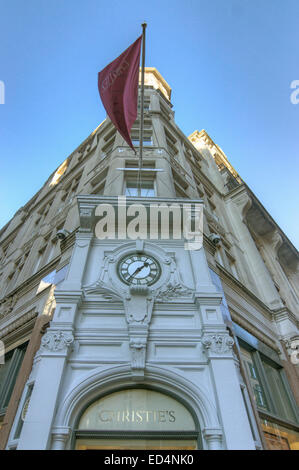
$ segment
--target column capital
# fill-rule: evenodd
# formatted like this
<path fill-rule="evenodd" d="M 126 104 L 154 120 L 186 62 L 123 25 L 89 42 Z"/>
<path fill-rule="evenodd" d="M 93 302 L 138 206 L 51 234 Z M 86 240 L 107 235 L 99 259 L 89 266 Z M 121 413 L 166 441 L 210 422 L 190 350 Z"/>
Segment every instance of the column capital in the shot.
<path fill-rule="evenodd" d="M 71 431 L 69 427 L 54 427 L 52 433 L 52 443 L 51 450 L 63 450 L 65 449 L 65 445 L 70 435 L 70 431 Z"/>
<path fill-rule="evenodd" d="M 74 337 L 71 331 L 67 331 L 48 329 L 46 333 L 41 340 L 40 355 L 44 357 L 45 356 L 55 356 L 60 355 L 67 356 L 70 351 L 72 343 L 74 342 Z"/>
<path fill-rule="evenodd" d="M 216 358 L 220 357 L 227 358 L 233 358 L 232 350 L 234 343 L 233 338 L 226 332 L 215 332 L 213 333 L 204 333 L 203 338 L 202 336 L 201 342 L 203 347 L 203 351 L 207 353 L 210 358 Z"/>
<path fill-rule="evenodd" d="M 203 431 L 203 435 L 208 445 L 208 449 L 211 450 L 221 450 L 222 448 L 222 439 L 223 433 L 221 429 L 219 428 L 204 428 Z"/>

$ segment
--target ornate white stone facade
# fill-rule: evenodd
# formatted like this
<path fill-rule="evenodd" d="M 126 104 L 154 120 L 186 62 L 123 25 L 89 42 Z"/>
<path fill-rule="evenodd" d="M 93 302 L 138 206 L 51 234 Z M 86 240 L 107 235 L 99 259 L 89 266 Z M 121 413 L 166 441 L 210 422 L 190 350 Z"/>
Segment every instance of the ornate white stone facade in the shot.
<path fill-rule="evenodd" d="M 117 170 L 131 166 L 138 161 L 108 120 L 104 121 L 60 167 L 36 196 L 14 218 L 2 231 L 0 242 L 6 251 L 2 261 L 2 279 L 11 279 L 11 270 L 25 262 L 15 285 L 9 280 L 1 290 L 0 309 L 0 329 L 9 335 L 13 325 L 34 309 L 39 316 L 45 311 L 53 317 L 42 339 L 13 421 L 6 448 L 29 449 L 74 449 L 78 419 L 89 404 L 107 394 L 134 386 L 152 389 L 173 397 L 187 405 L 198 427 L 198 445 L 205 449 L 253 449 L 262 447 L 248 395 L 246 406 L 244 400 L 244 387 L 234 350 L 235 342 L 223 309 L 225 304 L 233 320 L 287 360 L 280 341 L 285 341 L 289 352 L 289 342 L 298 336 L 298 258 L 294 248 L 228 162 L 226 157 L 204 131 L 193 133 L 189 141 L 175 125 L 170 102 L 163 95 L 166 82 L 157 87 L 159 75 L 154 73 L 154 85 L 149 79 L 145 100 L 150 104 L 144 120 L 154 144 L 144 150 L 144 160 L 148 167 L 164 170 L 146 173 L 147 180 L 154 178 L 155 195 L 152 199 L 159 202 L 192 201 L 204 204 L 204 246 L 195 252 L 184 249 L 184 240 L 99 240 L 95 235 L 95 208 L 102 203 L 116 204 L 117 196 L 124 193 L 127 181 L 132 179 L 132 172 Z M 118 263 L 125 255 L 143 253 L 156 259 L 161 267 L 161 276 L 154 285 L 140 288 L 126 285 L 117 274 Z M 45 275 L 55 268 L 57 275 L 64 266 L 68 266 L 63 280 L 56 285 L 54 305 L 49 286 L 37 293 L 36 288 Z M 28 387 L 33 387 L 27 412 L 19 437 L 15 437 Z M 63 228 L 67 235 L 60 243 L 56 233 Z M 212 233 L 219 235 L 220 244 L 213 243 Z M 217 277 L 222 289 L 215 285 L 211 270 Z M 141 198 L 140 202 L 148 204 L 151 198 Z"/>

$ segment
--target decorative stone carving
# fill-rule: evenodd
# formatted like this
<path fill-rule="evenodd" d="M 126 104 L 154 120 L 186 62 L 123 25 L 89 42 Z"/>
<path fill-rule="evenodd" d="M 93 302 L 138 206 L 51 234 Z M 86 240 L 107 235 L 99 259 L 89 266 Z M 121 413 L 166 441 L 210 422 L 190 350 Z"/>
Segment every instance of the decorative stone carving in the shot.
<path fill-rule="evenodd" d="M 114 285 L 113 280 L 109 277 L 108 268 L 109 263 L 114 263 L 115 261 L 114 256 L 105 256 L 102 264 L 100 268 L 100 276 L 98 280 L 90 285 L 83 286 L 84 295 L 93 294 L 101 295 L 103 299 L 107 300 L 111 300 L 118 301 L 123 299 L 124 292 L 118 290 Z"/>
<path fill-rule="evenodd" d="M 222 334 L 208 334 L 203 336 L 202 341 L 203 348 L 217 354 L 223 354 L 229 352 L 232 348 L 234 344 L 234 340 L 228 334 L 224 334 L 220 333 Z"/>
<path fill-rule="evenodd" d="M 161 301 L 165 301 L 170 300 L 174 298 L 182 297 L 191 296 L 193 291 L 180 283 L 174 284 L 168 283 L 165 287 L 160 290 L 157 296 L 157 300 Z"/>
<path fill-rule="evenodd" d="M 135 286 L 130 289 L 130 295 L 127 295 L 124 300 L 124 304 L 126 313 L 126 317 L 128 324 L 133 325 L 145 325 L 148 327 L 150 323 L 154 300 L 148 288 L 142 286 L 138 289 L 139 286 Z"/>
<path fill-rule="evenodd" d="M 156 300 L 160 302 L 167 301 L 181 297 L 191 297 L 194 291 L 190 288 L 184 285 L 181 279 L 181 276 L 178 269 L 174 256 L 170 257 L 165 257 L 164 263 L 170 266 L 170 276 L 166 283 L 155 293 Z"/>
<path fill-rule="evenodd" d="M 37 310 L 36 312 L 35 308 L 27 312 L 21 316 L 21 317 L 14 321 L 4 328 L 2 328 L 0 334 L 0 338 L 2 338 L 21 327 L 28 322 L 34 318 L 38 315 Z"/>
<path fill-rule="evenodd" d="M 74 339 L 73 335 L 69 332 L 65 332 L 58 330 L 60 331 L 48 331 L 43 337 L 41 341 L 42 350 L 48 350 L 54 352 L 61 351 L 69 348 L 72 343 L 73 343 Z"/>
<path fill-rule="evenodd" d="M 85 295 L 92 294 L 96 294 L 101 295 L 103 299 L 108 300 L 112 300 L 117 301 L 122 300 L 120 293 L 119 293 L 111 287 L 110 287 L 105 283 L 101 280 L 99 280 L 89 286 L 83 287 L 83 292 L 84 290 Z"/>
<path fill-rule="evenodd" d="M 147 338 L 142 338 L 134 337 L 130 339 L 130 343 L 129 343 L 131 351 L 131 366 L 132 370 L 144 370 L 145 364 L 146 348 Z"/>
<path fill-rule="evenodd" d="M 276 257 L 278 256 L 278 252 L 283 243 L 283 238 L 281 234 L 279 233 L 277 229 L 274 229 L 273 231 L 268 234 L 265 235 L 265 239 L 270 243 L 272 248 L 274 252 Z"/>
<path fill-rule="evenodd" d="M 189 297 L 192 302 L 193 291 L 182 283 L 177 267 L 173 253 L 168 253 L 160 258 L 160 262 L 164 263 L 167 267 L 168 275 L 164 277 L 164 284 L 158 283 L 158 287 L 153 286 L 152 288 L 146 285 L 141 285 L 121 286 L 115 277 L 115 264 L 124 255 L 123 251 L 119 253 L 118 251 L 110 252 L 105 253 L 104 259 L 100 268 L 100 275 L 98 280 L 92 284 L 83 287 L 85 295 L 101 295 L 101 300 L 107 300 L 111 299 L 123 302 L 124 306 L 128 330 L 130 352 L 131 350 L 132 377 L 138 380 L 144 373 L 148 332 L 155 300 L 160 302 L 181 297 Z M 143 252 L 144 246 L 144 241 L 136 240 L 136 252 Z"/>
<path fill-rule="evenodd" d="M 204 213 L 210 226 L 218 233 L 223 236 L 225 236 L 225 230 L 223 227 L 215 217 L 214 215 L 210 213 L 206 208 L 204 212 Z"/>
<path fill-rule="evenodd" d="M 288 354 L 292 363 L 295 365 L 299 364 L 299 335 L 295 335 L 291 337 L 283 340 Z"/>

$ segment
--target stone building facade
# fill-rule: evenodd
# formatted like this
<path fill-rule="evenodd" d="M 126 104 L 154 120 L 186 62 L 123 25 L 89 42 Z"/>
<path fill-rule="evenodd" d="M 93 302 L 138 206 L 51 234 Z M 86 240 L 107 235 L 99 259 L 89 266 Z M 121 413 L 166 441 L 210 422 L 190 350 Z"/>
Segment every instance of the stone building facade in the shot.
<path fill-rule="evenodd" d="M 136 186 L 138 159 L 107 119 L 63 162 L 34 197 L 20 209 L 0 233 L 0 340 L 6 354 L 0 366 L 0 449 L 85 449 L 94 448 L 193 449 L 299 449 L 298 392 L 299 297 L 298 252 L 229 162 L 225 154 L 203 129 L 186 137 L 175 123 L 171 100 L 171 88 L 155 68 L 146 68 L 144 153 L 140 195 Z M 126 196 L 126 203 L 133 211 L 138 203 L 148 211 L 151 204 L 194 204 L 203 209 L 203 247 L 197 250 L 186 249 L 184 236 L 153 239 L 110 237 L 100 239 L 96 233 L 99 206 L 118 208 L 119 196 Z M 134 144 L 139 145 L 139 117 L 131 130 Z M 134 274 L 141 281 L 133 282 Z"/>

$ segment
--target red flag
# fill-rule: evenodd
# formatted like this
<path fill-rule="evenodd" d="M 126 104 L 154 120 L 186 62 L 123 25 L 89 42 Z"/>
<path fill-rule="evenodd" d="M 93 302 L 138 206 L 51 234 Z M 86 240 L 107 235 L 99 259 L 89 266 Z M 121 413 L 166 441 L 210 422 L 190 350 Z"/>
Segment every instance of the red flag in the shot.
<path fill-rule="evenodd" d="M 113 123 L 130 147 L 135 151 L 131 139 L 130 132 L 133 124 L 137 118 L 138 88 L 140 55 L 142 36 L 141 36 L 116 59 L 104 68 L 98 75 L 98 87 L 101 99 L 108 115 Z"/>

